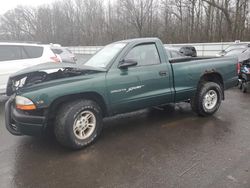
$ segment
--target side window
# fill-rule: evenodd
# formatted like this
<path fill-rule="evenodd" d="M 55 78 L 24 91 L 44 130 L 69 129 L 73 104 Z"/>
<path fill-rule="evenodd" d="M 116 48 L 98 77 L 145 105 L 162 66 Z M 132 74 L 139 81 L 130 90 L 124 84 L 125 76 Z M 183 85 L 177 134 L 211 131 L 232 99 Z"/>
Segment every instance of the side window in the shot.
<path fill-rule="evenodd" d="M 155 44 L 142 44 L 144 45 L 139 45 L 134 47 L 126 56 L 124 59 L 127 60 L 133 60 L 137 61 L 139 67 L 140 66 L 148 65 L 159 64 L 160 62 L 160 60 L 158 52 L 156 47 Z"/>
<path fill-rule="evenodd" d="M 54 48 L 50 49 L 56 54 L 60 54 L 64 52 L 60 49 L 52 49 Z"/>
<path fill-rule="evenodd" d="M 21 54 L 22 59 L 28 59 L 30 57 L 28 55 L 22 46 L 20 46 Z"/>
<path fill-rule="evenodd" d="M 26 53 L 29 59 L 30 58 L 38 58 L 42 56 L 43 52 L 43 47 L 31 46 L 23 46 L 23 48 Z"/>
<path fill-rule="evenodd" d="M 17 60 L 22 58 L 21 49 L 19 46 L 2 45 L 1 45 L 0 48 L 0 61 L 4 61 Z"/>

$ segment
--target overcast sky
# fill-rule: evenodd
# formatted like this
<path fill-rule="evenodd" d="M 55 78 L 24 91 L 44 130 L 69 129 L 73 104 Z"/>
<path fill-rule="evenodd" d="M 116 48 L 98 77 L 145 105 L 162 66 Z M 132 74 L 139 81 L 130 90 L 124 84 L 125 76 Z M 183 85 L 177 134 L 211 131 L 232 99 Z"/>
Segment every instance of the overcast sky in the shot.
<path fill-rule="evenodd" d="M 56 0 L 1 0 L 0 10 L 0 14 L 4 14 L 7 11 L 14 8 L 18 5 L 26 5 L 35 7 L 39 5 L 46 4 L 48 4 Z"/>

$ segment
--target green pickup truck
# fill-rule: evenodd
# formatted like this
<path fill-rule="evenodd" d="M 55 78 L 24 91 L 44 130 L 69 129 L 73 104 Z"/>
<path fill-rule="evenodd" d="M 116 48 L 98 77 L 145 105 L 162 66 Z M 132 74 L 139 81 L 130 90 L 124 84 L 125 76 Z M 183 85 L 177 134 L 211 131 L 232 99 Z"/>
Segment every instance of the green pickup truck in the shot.
<path fill-rule="evenodd" d="M 53 131 L 58 141 L 63 145 L 73 149 L 80 149 L 92 143 L 100 134 L 103 124 L 103 118 L 122 113 L 134 111 L 139 109 L 184 101 L 190 102 L 192 108 L 194 112 L 201 116 L 207 116 L 211 115 L 217 111 L 224 97 L 224 90 L 232 87 L 236 85 L 238 80 L 237 71 L 237 60 L 231 57 L 215 58 L 198 58 L 186 57 L 175 59 L 169 59 L 168 54 L 161 41 L 156 38 L 141 38 L 116 42 L 108 45 L 99 51 L 84 64 L 76 65 L 63 63 L 59 64 L 48 64 L 25 69 L 11 76 L 8 82 L 7 93 L 10 97 L 5 106 L 5 120 L 8 131 L 14 135 L 38 135 L 48 130 Z"/>

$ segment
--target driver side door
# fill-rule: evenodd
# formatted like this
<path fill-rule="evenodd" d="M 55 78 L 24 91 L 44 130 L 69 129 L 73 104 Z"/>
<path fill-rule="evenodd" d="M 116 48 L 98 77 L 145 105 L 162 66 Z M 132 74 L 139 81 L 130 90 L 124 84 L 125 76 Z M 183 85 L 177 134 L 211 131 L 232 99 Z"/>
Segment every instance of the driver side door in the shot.
<path fill-rule="evenodd" d="M 132 60 L 137 62 L 136 66 L 129 67 L 121 69 L 117 67 L 110 70 L 106 77 L 106 82 L 108 95 L 112 110 L 114 114 L 126 112 L 135 110 L 151 106 L 158 105 L 165 103 L 172 102 L 172 89 L 170 77 L 170 71 L 167 66 L 166 62 L 161 62 L 156 44 L 154 43 L 146 43 L 134 46 L 125 56 L 122 60 Z"/>

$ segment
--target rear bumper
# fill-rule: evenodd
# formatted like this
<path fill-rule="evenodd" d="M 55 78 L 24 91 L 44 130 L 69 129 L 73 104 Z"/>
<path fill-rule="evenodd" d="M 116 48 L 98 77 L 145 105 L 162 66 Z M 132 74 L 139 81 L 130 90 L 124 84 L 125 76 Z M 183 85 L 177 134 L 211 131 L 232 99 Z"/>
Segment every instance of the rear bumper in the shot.
<path fill-rule="evenodd" d="M 26 114 L 23 112 L 16 109 L 13 104 L 14 98 L 15 97 L 12 97 L 6 102 L 5 107 L 5 121 L 6 127 L 9 132 L 14 135 L 29 135 L 33 136 L 37 135 L 41 135 L 41 133 L 45 130 L 46 124 L 46 118 L 43 116 L 35 116 Z"/>

